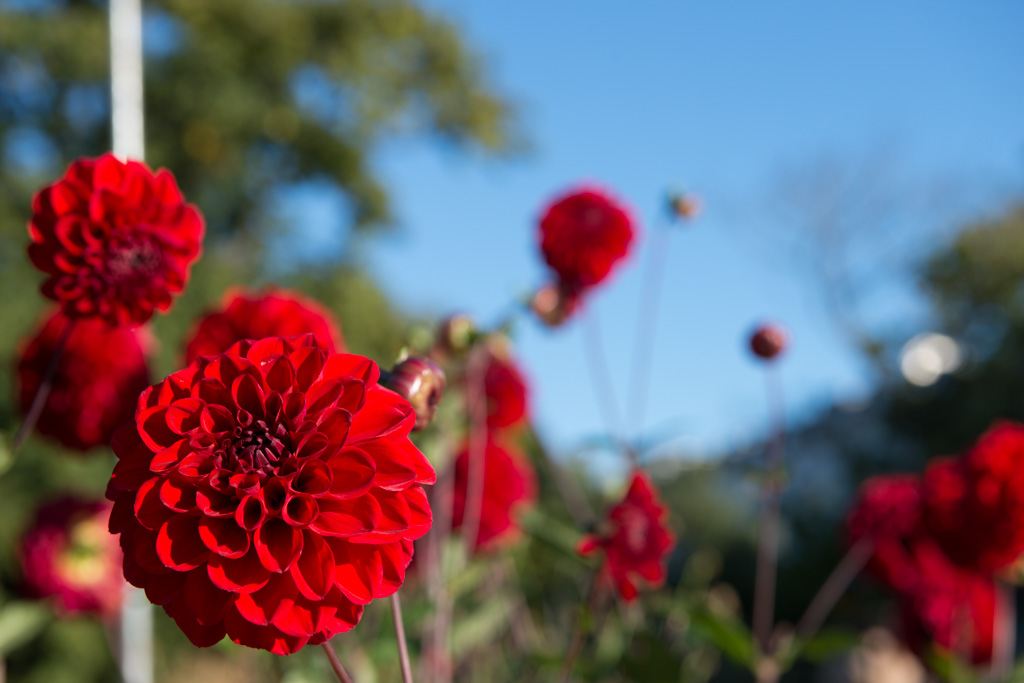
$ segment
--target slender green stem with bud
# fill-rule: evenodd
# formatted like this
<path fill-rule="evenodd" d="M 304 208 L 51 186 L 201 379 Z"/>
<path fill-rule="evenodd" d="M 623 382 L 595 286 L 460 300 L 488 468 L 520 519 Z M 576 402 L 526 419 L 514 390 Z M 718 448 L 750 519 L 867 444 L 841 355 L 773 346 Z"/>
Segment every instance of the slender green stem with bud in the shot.
<path fill-rule="evenodd" d="M 772 637 L 778 556 L 780 517 L 780 502 L 782 487 L 782 472 L 785 448 L 785 418 L 781 382 L 777 366 L 773 364 L 766 369 L 767 398 L 774 424 L 774 436 L 765 450 L 765 470 L 762 482 L 762 498 L 758 542 L 752 623 L 754 635 L 763 653 L 770 656 L 772 649 Z"/>

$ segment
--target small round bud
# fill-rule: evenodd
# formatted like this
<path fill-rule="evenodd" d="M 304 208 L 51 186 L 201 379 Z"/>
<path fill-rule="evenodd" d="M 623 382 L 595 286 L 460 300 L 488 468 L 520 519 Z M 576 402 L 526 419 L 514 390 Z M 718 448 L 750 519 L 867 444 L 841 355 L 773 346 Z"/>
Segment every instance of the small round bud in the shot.
<path fill-rule="evenodd" d="M 423 429 L 431 423 L 446 386 L 446 377 L 442 368 L 436 363 L 428 358 L 413 356 L 402 361 L 388 373 L 382 376 L 382 384 L 408 400 L 412 406 L 416 415 L 415 430 Z"/>
<path fill-rule="evenodd" d="M 537 291 L 531 299 L 528 305 L 541 321 L 550 327 L 557 327 L 563 324 L 579 308 L 580 298 L 578 294 L 564 287 L 554 284 L 548 284 Z"/>
<path fill-rule="evenodd" d="M 439 324 L 436 341 L 436 349 L 447 355 L 463 353 L 471 346 L 476 329 L 474 321 L 468 315 L 459 313 L 449 316 Z"/>
<path fill-rule="evenodd" d="M 750 348 L 755 355 L 764 360 L 772 360 L 786 350 L 788 339 L 785 329 L 775 323 L 765 323 L 758 327 L 750 337 Z"/>
<path fill-rule="evenodd" d="M 688 220 L 698 216 L 702 208 L 702 203 L 699 197 L 695 194 L 688 192 L 670 192 L 668 199 L 669 209 L 672 215 L 676 218 Z"/>

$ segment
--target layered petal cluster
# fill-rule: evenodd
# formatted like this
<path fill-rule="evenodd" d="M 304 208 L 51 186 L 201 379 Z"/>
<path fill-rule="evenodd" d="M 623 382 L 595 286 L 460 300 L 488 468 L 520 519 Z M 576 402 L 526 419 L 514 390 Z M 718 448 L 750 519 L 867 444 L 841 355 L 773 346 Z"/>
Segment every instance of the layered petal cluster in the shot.
<path fill-rule="evenodd" d="M 120 535 L 125 577 L 170 615 L 195 645 L 208 647 L 226 635 L 239 644 L 285 654 L 353 628 L 369 601 L 393 594 L 403 583 L 415 540 L 428 531 L 432 515 L 421 484 L 434 483 L 434 470 L 408 438 L 416 417 L 407 401 L 378 384 L 379 371 L 375 363 L 358 355 L 332 354 L 311 334 L 289 339 L 275 337 L 238 342 L 222 354 L 202 357 L 140 395 L 134 424 L 116 432 L 113 445 L 118 460 L 106 493 L 114 502 L 109 531 Z"/>
<path fill-rule="evenodd" d="M 851 544 L 865 538 L 872 540 L 874 551 L 868 566 L 872 574 L 891 589 L 900 602 L 907 642 L 918 652 L 925 651 L 928 642 L 933 642 L 953 652 L 969 652 L 973 661 L 981 663 L 991 660 L 994 626 L 994 611 L 997 607 L 998 594 L 991 574 L 958 565 L 950 559 L 925 522 L 929 515 L 930 481 L 911 475 L 886 475 L 865 481 L 847 518 L 847 531 Z"/>
<path fill-rule="evenodd" d="M 484 391 L 487 403 L 487 424 L 489 429 L 504 429 L 520 423 L 526 418 L 528 411 L 528 387 L 523 374 L 509 353 L 491 353 L 488 358 L 484 379 Z"/>
<path fill-rule="evenodd" d="M 474 550 L 484 552 L 496 549 L 514 540 L 518 536 L 519 528 L 516 518 L 521 511 L 535 502 L 537 495 L 537 485 L 534 471 L 524 454 L 514 447 L 489 436 L 483 453 L 482 470 L 482 494 L 479 501 L 468 501 L 471 474 L 470 445 L 466 443 L 455 458 L 454 498 L 452 512 L 453 529 L 461 529 L 466 522 L 468 504 L 479 507 L 476 536 Z"/>
<path fill-rule="evenodd" d="M 628 603 L 638 596 L 637 579 L 642 579 L 653 587 L 661 586 L 667 577 L 665 564 L 675 541 L 667 525 L 668 511 L 659 499 L 656 489 L 644 471 L 635 470 L 628 490 L 623 500 L 611 508 L 600 532 L 583 537 L 577 551 L 586 556 L 600 551 L 605 554 L 604 574 L 613 584 L 621 598 Z"/>
<path fill-rule="evenodd" d="M 199 356 L 221 353 L 242 339 L 261 339 L 265 337 L 289 337 L 307 333 L 313 334 L 330 353 L 344 352 L 345 345 L 340 326 L 333 314 L 319 303 L 296 292 L 280 289 L 261 293 L 238 290 L 229 290 L 218 309 L 208 312 L 194 327 L 186 346 L 186 362 L 190 363 Z"/>
<path fill-rule="evenodd" d="M 1024 552 L 1024 425 L 1010 422 L 1001 422 L 992 426 L 962 458 L 937 461 L 924 473 L 927 495 L 926 518 L 929 530 L 949 557 L 959 565 L 982 572 L 993 573 L 1001 570 L 1016 562 Z"/>
<path fill-rule="evenodd" d="M 628 254 L 635 233 L 634 220 L 630 211 L 604 190 L 594 187 L 583 187 L 571 191 L 555 199 L 543 212 L 539 225 L 539 242 L 543 257 L 562 285 L 577 291 L 585 290 L 602 282 L 612 271 L 614 266 Z"/>
<path fill-rule="evenodd" d="M 33 213 L 28 229 L 32 241 L 27 252 L 34 265 L 48 276 L 41 289 L 44 295 L 60 303 L 65 313 L 73 317 L 100 317 L 113 326 L 135 325 L 147 322 L 156 310 L 165 311 L 171 306 L 172 296 L 183 291 L 189 276 L 189 265 L 199 257 L 204 228 L 203 218 L 194 206 L 186 204 L 171 173 L 163 169 L 154 174 L 143 162 L 122 161 L 110 153 L 95 159 L 80 159 L 71 164 L 62 179 L 40 191 L 33 199 Z"/>
<path fill-rule="evenodd" d="M 54 438 L 69 449 L 85 451 L 96 446 L 109 444 L 116 428 L 132 420 L 137 397 L 151 383 L 146 359 L 144 331 L 111 327 L 99 319 L 74 320 L 58 310 L 45 321 L 37 333 L 25 345 L 17 368 L 19 405 L 23 414 L 28 412 L 69 325 L 74 325 L 64 345 L 51 379 L 51 391 L 35 425 L 38 432 Z"/>
<path fill-rule="evenodd" d="M 27 592 L 36 598 L 51 598 L 57 613 L 66 615 L 85 614 L 101 617 L 115 616 L 120 608 L 123 583 L 120 570 L 121 553 L 116 540 L 105 530 L 111 506 L 107 503 L 62 498 L 47 503 L 37 511 L 34 521 L 23 537 L 20 550 L 22 571 Z"/>

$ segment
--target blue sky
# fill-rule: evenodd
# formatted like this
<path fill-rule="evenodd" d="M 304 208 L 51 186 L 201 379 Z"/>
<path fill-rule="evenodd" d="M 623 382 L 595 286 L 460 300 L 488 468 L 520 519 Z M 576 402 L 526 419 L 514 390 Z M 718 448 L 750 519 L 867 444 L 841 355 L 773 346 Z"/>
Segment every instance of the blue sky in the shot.
<path fill-rule="evenodd" d="M 672 235 L 657 334 L 646 342 L 654 362 L 646 425 L 678 434 L 676 443 L 696 454 L 713 453 L 760 436 L 767 423 L 761 368 L 745 353 L 745 337 L 755 322 L 770 317 L 788 326 L 794 342 L 781 367 L 792 418 L 804 419 L 831 401 L 852 401 L 869 393 L 872 378 L 838 332 L 814 279 L 789 252 L 796 233 L 769 208 L 778 171 L 827 154 L 854 161 L 879 151 L 893 153 L 909 188 L 937 187 L 941 178 L 958 197 L 942 212 L 909 210 L 887 230 L 905 235 L 903 256 L 926 253 L 959 219 L 995 208 L 1024 185 L 1024 4 L 1012 2 L 800 2 L 742 3 L 498 2 L 431 0 L 427 4 L 453 19 L 477 48 L 494 83 L 517 101 L 533 150 L 522 159 L 499 163 L 450 153 L 430 145 L 400 141 L 386 146 L 376 162 L 392 190 L 401 230 L 369 247 L 370 266 L 396 301 L 410 311 L 467 312 L 492 322 L 512 299 L 546 279 L 533 243 L 536 217 L 547 199 L 582 180 L 597 180 L 634 207 L 645 232 L 633 259 L 589 301 L 601 325 L 620 405 L 626 398 L 642 269 L 666 187 L 684 184 L 704 197 L 706 209 L 700 220 Z M 552 333 L 530 322 L 519 328 L 515 344 L 534 386 L 534 417 L 543 436 L 564 453 L 586 436 L 605 431 L 583 359 L 583 326 L 578 321 Z M 877 301 L 878 316 L 898 316 L 921 328 L 928 323 L 909 283 L 894 270 Z"/>

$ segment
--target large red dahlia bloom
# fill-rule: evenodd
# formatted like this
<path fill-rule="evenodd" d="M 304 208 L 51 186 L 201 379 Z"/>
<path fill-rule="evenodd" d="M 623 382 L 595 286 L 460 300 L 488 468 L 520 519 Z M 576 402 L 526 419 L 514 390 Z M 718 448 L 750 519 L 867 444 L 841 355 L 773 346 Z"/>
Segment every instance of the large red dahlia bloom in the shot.
<path fill-rule="evenodd" d="M 98 319 L 83 319 L 75 322 L 53 373 L 50 393 L 35 426 L 38 432 L 55 438 L 67 448 L 83 451 L 109 443 L 116 428 L 132 419 L 137 398 L 150 382 L 142 331 L 123 328 L 111 328 Z M 18 364 L 19 402 L 22 412 L 28 412 L 71 320 L 58 310 L 49 318 L 25 347 Z"/>
<path fill-rule="evenodd" d="M 332 313 L 320 304 L 296 292 L 285 290 L 273 290 L 261 294 L 232 289 L 225 296 L 220 308 L 205 315 L 195 326 L 186 347 L 186 362 L 190 363 L 199 356 L 221 353 L 238 341 L 245 339 L 260 339 L 266 337 L 289 337 L 306 333 L 312 333 L 329 353 L 344 352 L 345 346 L 340 327 Z"/>
<path fill-rule="evenodd" d="M 563 285 L 573 290 L 582 290 L 598 284 L 608 276 L 617 262 L 626 257 L 634 237 L 635 227 L 630 210 L 600 188 L 583 187 L 556 198 L 544 211 L 539 224 L 540 249 L 546 261 Z"/>
<path fill-rule="evenodd" d="M 604 575 L 612 581 L 621 598 L 629 603 L 639 595 L 635 577 L 638 576 L 654 587 L 662 585 L 666 577 L 665 562 L 674 544 L 674 538 L 667 526 L 667 510 L 659 500 L 656 489 L 641 469 L 633 472 L 631 484 L 624 499 L 609 510 L 603 531 L 583 537 L 577 551 L 586 556 L 600 550 L 605 553 Z"/>
<path fill-rule="evenodd" d="M 172 295 L 182 292 L 188 279 L 190 265 L 199 255 L 205 225 L 197 208 L 185 203 L 172 174 L 164 169 L 154 174 L 146 165 L 135 161 L 124 162 L 109 153 L 95 159 L 80 159 L 71 164 L 62 179 L 40 191 L 33 199 L 33 215 L 28 227 L 32 242 L 27 251 L 34 265 L 49 276 L 42 286 L 44 295 L 60 303 L 66 314 L 75 317 L 100 317 L 115 326 L 146 323 L 156 310 L 165 311 L 171 306 Z"/>
<path fill-rule="evenodd" d="M 431 513 L 421 484 L 434 483 L 434 470 L 408 438 L 415 417 L 407 401 L 378 384 L 379 371 L 375 363 L 358 355 L 330 354 L 312 334 L 290 339 L 243 340 L 218 356 L 203 356 L 140 395 L 135 424 L 117 431 L 112 445 L 119 459 L 106 493 L 114 501 L 109 530 L 121 534 L 125 577 L 168 613 L 196 646 L 211 646 L 226 634 L 237 643 L 285 655 L 354 627 L 366 603 L 393 593 L 403 584 L 414 541 L 430 529 Z"/>
<path fill-rule="evenodd" d="M 963 458 L 935 461 L 925 473 L 926 519 L 930 531 L 951 559 L 962 566 L 988 573 L 996 572 L 1016 562 L 1024 552 L 1024 425 L 1003 421 L 990 428 Z"/>
<path fill-rule="evenodd" d="M 536 475 L 526 457 L 511 446 L 501 443 L 489 435 L 483 461 L 483 483 L 478 520 L 478 527 L 474 549 L 483 552 L 493 550 L 515 540 L 520 530 L 515 517 L 522 511 L 534 503 L 537 495 Z M 453 529 L 460 529 L 466 522 L 470 467 L 470 447 L 466 443 L 456 457 L 452 516 Z M 476 506 L 476 500 L 469 503 Z"/>
<path fill-rule="evenodd" d="M 21 545 L 21 564 L 27 591 L 34 597 L 53 599 L 55 609 L 62 614 L 88 614 L 109 618 L 118 612 L 121 601 L 123 581 L 120 575 L 121 552 L 116 541 L 105 529 L 111 505 L 105 502 L 91 502 L 70 498 L 63 498 L 48 503 L 38 510 L 33 524 L 24 535 Z"/>

